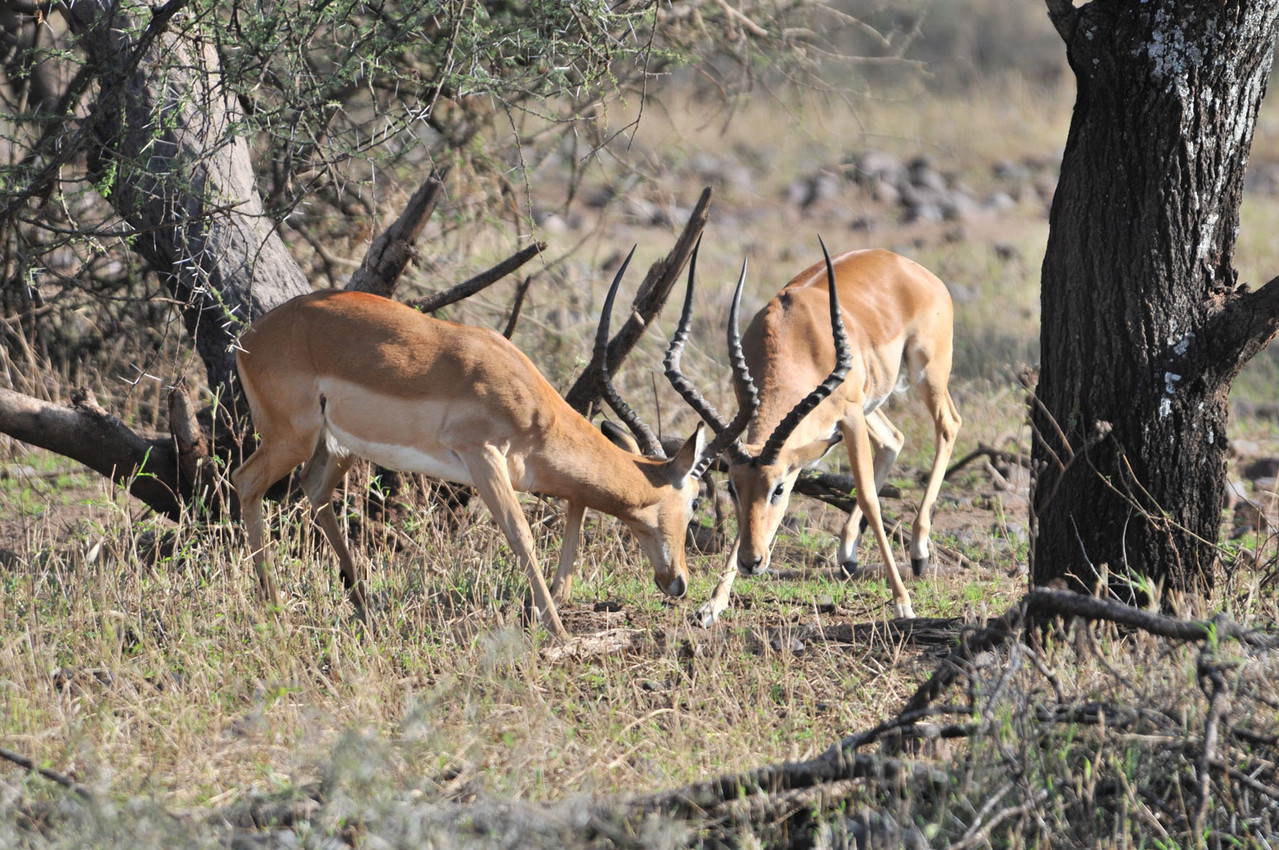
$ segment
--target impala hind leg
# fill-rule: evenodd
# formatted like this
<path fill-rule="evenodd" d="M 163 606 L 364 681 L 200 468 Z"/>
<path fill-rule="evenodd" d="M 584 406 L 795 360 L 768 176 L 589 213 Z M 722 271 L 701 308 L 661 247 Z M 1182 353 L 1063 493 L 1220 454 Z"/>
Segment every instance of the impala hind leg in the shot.
<path fill-rule="evenodd" d="M 940 488 L 962 421 L 948 391 L 944 379 L 939 383 L 926 380 L 922 395 L 934 421 L 935 439 L 935 454 L 924 494 L 913 527 L 910 551 L 913 571 L 918 576 L 927 571 L 930 565 L 929 537 L 931 532 L 932 514 Z"/>
<path fill-rule="evenodd" d="M 534 604 L 544 624 L 557 638 L 564 639 L 569 636 L 561 623 L 556 607 L 537 562 L 534 540 L 511 482 L 505 456 L 495 448 L 486 446 L 463 457 L 474 484 L 517 556 L 523 563 L 532 589 Z"/>
<path fill-rule="evenodd" d="M 321 436 L 312 457 L 307 462 L 301 474 L 301 484 L 304 492 L 311 503 L 313 518 L 320 526 L 338 557 L 341 577 L 350 599 L 360 619 L 367 619 L 367 601 L 363 574 L 354 562 L 338 524 L 331 500 L 334 489 L 353 463 L 352 456 L 335 454 L 329 448 L 325 437 Z"/>
<path fill-rule="evenodd" d="M 264 535 L 262 501 L 268 488 L 306 460 L 306 452 L 287 448 L 284 444 L 264 440 L 250 457 L 232 473 L 232 480 L 239 499 L 241 516 L 245 526 L 252 560 L 262 594 L 271 605 L 279 606 L 278 591 L 269 569 Z"/>
<path fill-rule="evenodd" d="M 853 414 L 841 422 L 841 429 L 848 446 L 851 464 L 857 490 L 857 502 L 875 536 L 887 573 L 887 578 L 894 600 L 894 608 L 897 618 L 913 618 L 914 614 L 909 595 L 897 569 L 891 546 L 883 525 L 877 488 L 875 488 L 875 470 L 868 423 L 865 417 Z"/>
<path fill-rule="evenodd" d="M 557 571 L 550 589 L 552 598 L 557 606 L 567 604 L 570 595 L 572 579 L 572 573 L 578 552 L 581 536 L 581 531 L 586 505 L 576 502 L 568 502 L 562 547 Z"/>
<path fill-rule="evenodd" d="M 882 489 L 893 466 L 904 444 L 904 436 L 891 422 L 881 410 L 877 409 L 865 417 L 868 434 L 874 453 L 873 465 L 874 483 L 876 495 Z M 850 514 L 841 532 L 837 561 L 845 573 L 850 576 L 855 575 L 858 567 L 857 547 L 861 534 L 869 524 L 859 502 Z M 848 444 L 850 464 L 855 463 L 852 454 L 854 447 Z"/>

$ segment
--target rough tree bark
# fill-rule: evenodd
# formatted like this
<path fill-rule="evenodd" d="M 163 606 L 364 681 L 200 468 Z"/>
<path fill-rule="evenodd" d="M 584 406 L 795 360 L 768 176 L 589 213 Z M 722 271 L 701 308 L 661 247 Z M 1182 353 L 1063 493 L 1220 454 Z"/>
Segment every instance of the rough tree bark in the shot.
<path fill-rule="evenodd" d="M 1092 590 L 1105 564 L 1112 575 L 1131 572 L 1186 591 L 1211 587 L 1225 474 L 1228 390 L 1240 367 L 1273 337 L 1279 317 L 1279 284 L 1273 281 L 1254 293 L 1239 285 L 1232 264 L 1246 164 L 1258 110 L 1269 77 L 1279 18 L 1278 0 L 1207 4 L 1095 0 L 1075 8 L 1069 0 L 1047 0 L 1077 80 L 1077 98 L 1050 218 L 1050 235 L 1042 272 L 1041 373 L 1032 412 L 1035 462 L 1033 584 L 1062 579 L 1081 590 Z M 1129 601 L 1142 601 L 1141 591 L 1112 581 L 1110 591 Z"/>
<path fill-rule="evenodd" d="M 185 325 L 207 370 L 210 388 L 225 392 L 234 374 L 234 341 L 249 322 L 291 297 L 310 291 L 309 284 L 265 213 L 257 190 L 247 141 L 234 133 L 231 94 L 224 88 L 214 47 L 165 30 L 146 40 L 148 27 L 121 12 L 117 0 L 83 0 L 67 7 L 66 13 L 91 61 L 107 71 L 95 110 L 89 154 L 92 179 L 107 188 L 113 208 L 139 233 L 134 245 L 181 304 Z M 182 4 L 173 0 L 160 12 Z"/>

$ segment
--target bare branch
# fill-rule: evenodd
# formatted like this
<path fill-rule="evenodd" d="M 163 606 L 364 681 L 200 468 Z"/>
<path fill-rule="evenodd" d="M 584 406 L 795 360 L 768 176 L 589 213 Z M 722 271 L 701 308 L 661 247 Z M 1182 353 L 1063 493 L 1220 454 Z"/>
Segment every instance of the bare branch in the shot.
<path fill-rule="evenodd" d="M 360 266 L 347 283 L 345 290 L 367 292 L 387 297 L 392 295 L 403 272 L 416 253 L 415 243 L 441 197 L 449 168 L 434 169 L 412 197 L 397 220 L 374 239 Z"/>
<path fill-rule="evenodd" d="M 1212 361 L 1224 365 L 1235 372 L 1270 342 L 1279 330 L 1279 277 L 1275 277 L 1255 291 L 1244 290 L 1227 295 L 1222 308 L 1212 319 L 1203 336 L 1212 341 Z"/>
<path fill-rule="evenodd" d="M 650 268 L 634 299 L 631 314 L 607 347 L 607 358 L 612 374 L 616 371 L 665 304 L 676 281 L 688 261 L 706 223 L 713 190 L 708 186 L 703 191 L 683 231 L 669 254 Z M 591 362 L 564 396 L 571 407 L 585 414 L 599 398 L 597 363 Z"/>
<path fill-rule="evenodd" d="M 1078 10 L 1074 8 L 1072 0 L 1045 0 L 1050 20 L 1060 36 L 1068 45 L 1072 40 L 1079 16 Z"/>
<path fill-rule="evenodd" d="M 447 305 L 466 298 L 482 290 L 515 271 L 531 259 L 546 249 L 547 245 L 543 242 L 538 242 L 525 248 L 488 270 L 449 289 L 422 298 L 407 302 L 408 305 L 425 313 L 432 313 Z"/>

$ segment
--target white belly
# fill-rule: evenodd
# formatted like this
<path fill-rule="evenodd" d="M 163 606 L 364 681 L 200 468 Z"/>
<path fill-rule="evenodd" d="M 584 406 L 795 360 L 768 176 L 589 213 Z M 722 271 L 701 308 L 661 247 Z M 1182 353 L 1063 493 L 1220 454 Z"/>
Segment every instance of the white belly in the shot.
<path fill-rule="evenodd" d="M 341 430 L 329 420 L 326 424 L 331 438 L 343 452 L 353 454 L 384 467 L 406 472 L 418 473 L 463 484 L 473 484 L 469 471 L 461 458 L 454 453 L 445 449 L 438 453 L 428 453 L 416 446 L 410 446 L 372 442 Z"/>

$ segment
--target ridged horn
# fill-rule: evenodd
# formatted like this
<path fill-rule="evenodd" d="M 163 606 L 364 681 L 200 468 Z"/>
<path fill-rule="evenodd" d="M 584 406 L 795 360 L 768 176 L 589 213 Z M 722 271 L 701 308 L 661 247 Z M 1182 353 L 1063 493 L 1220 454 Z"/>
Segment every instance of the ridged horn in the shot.
<path fill-rule="evenodd" d="M 677 328 L 666 351 L 664 359 L 665 375 L 675 390 L 713 430 L 717 435 L 728 428 L 728 423 L 711 403 L 702 395 L 682 372 L 681 367 L 682 354 L 690 332 L 694 289 L 694 275 L 700 244 L 700 237 L 694 248 L 690 259 L 688 281 L 682 310 Z"/>
<path fill-rule="evenodd" d="M 757 462 L 763 466 L 775 463 L 783 445 L 800 422 L 843 382 L 852 364 L 852 356 L 839 302 L 832 262 L 824 242 L 819 236 L 827 270 L 831 325 L 836 354 L 836 366 L 825 380 L 807 396 L 793 407 L 777 426 L 765 443 Z"/>
<path fill-rule="evenodd" d="M 696 252 L 691 263 L 684 307 L 679 326 L 666 356 L 667 376 L 680 394 L 712 427 L 716 433 L 689 474 L 695 478 L 700 477 L 721 452 L 728 451 L 732 463 L 747 463 L 750 459 L 738 439 L 756 413 L 759 405 L 758 394 L 751 379 L 742 351 L 739 326 L 740 304 L 748 265 L 744 262 L 730 308 L 727 333 L 730 357 L 740 409 L 732 422 L 725 424 L 718 412 L 692 386 L 679 370 L 679 360 L 691 320 Z"/>
<path fill-rule="evenodd" d="M 633 246 L 614 278 L 603 306 L 594 346 L 593 363 L 597 364 L 596 371 L 598 386 L 601 396 L 634 435 L 642 451 L 646 456 L 662 459 L 667 458 L 659 440 L 637 414 L 621 397 L 611 382 L 607 351 L 612 313 L 616 295 L 623 277 L 637 247 Z"/>

